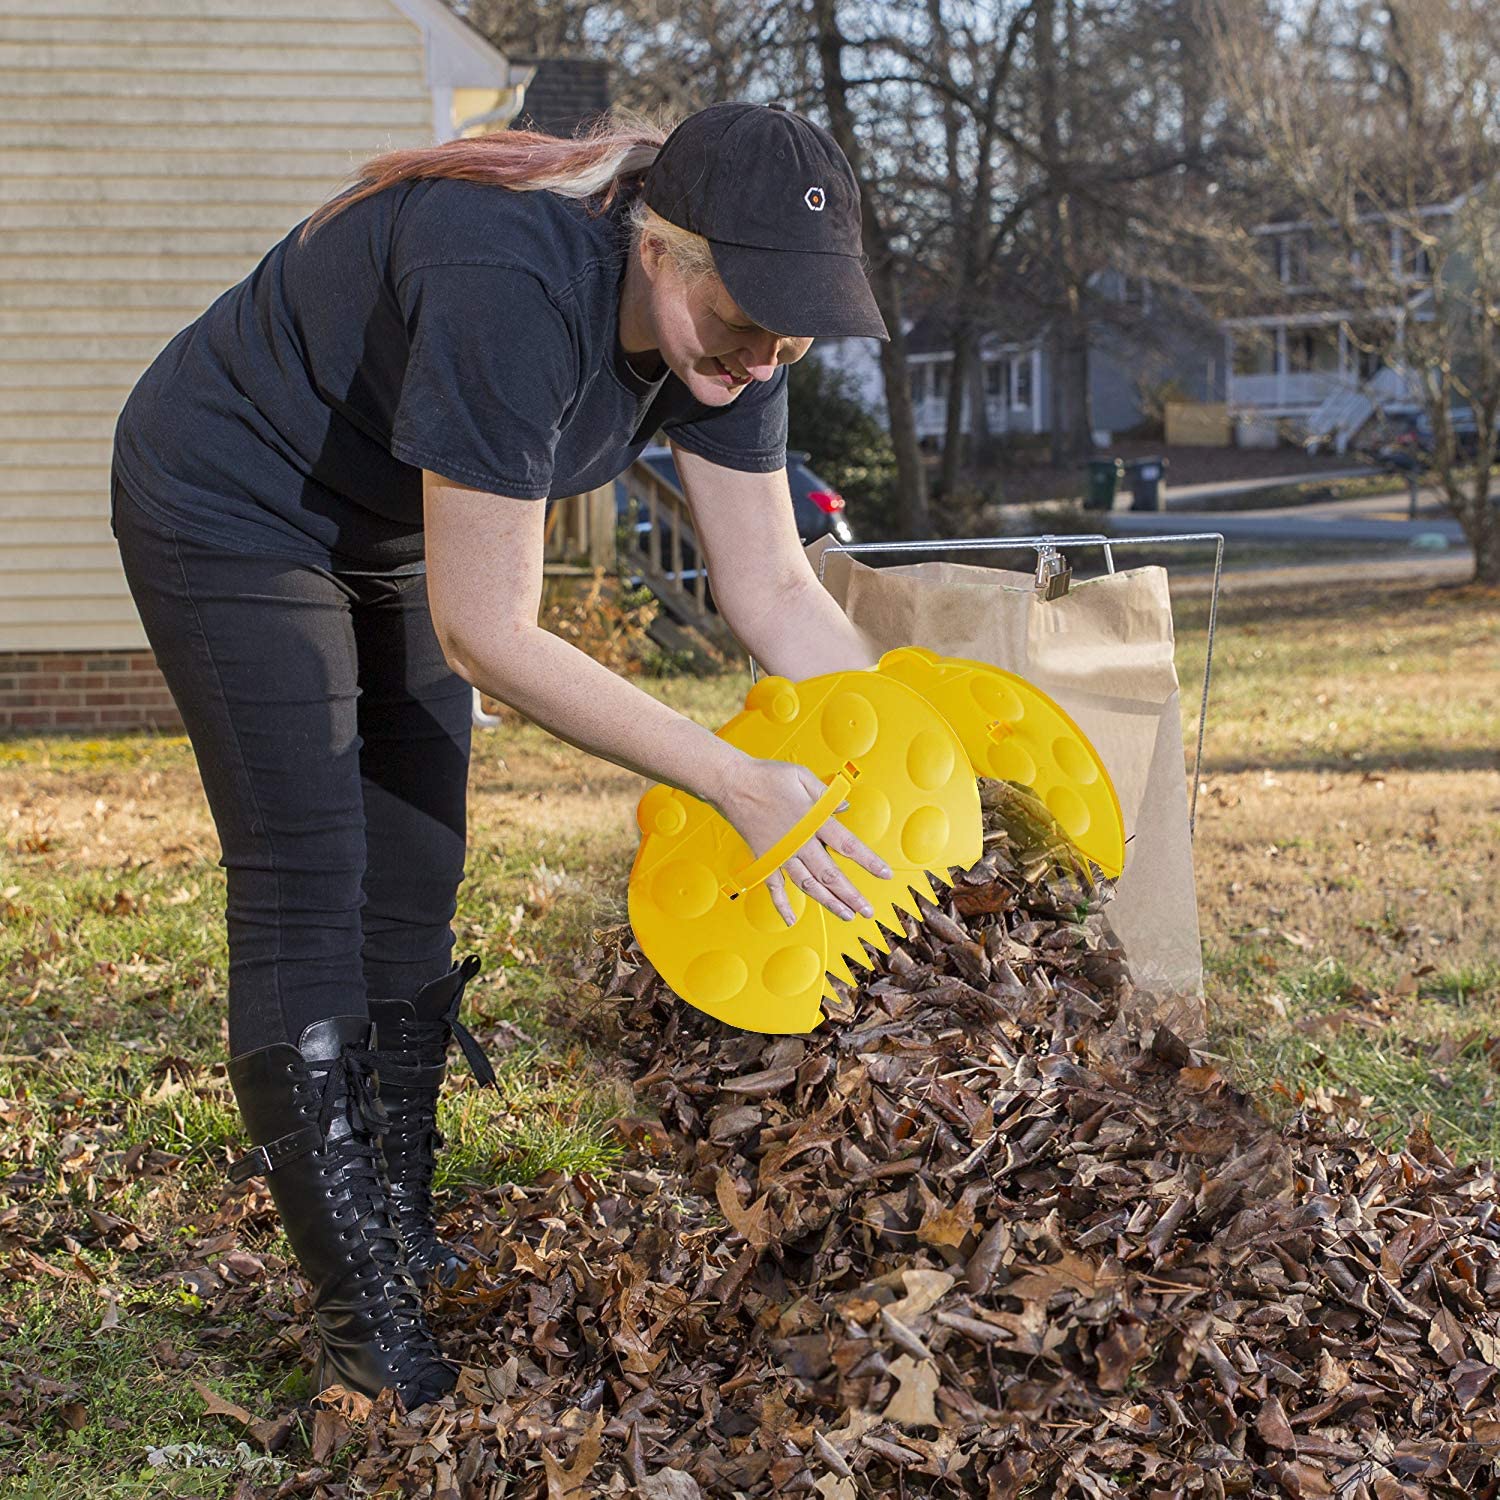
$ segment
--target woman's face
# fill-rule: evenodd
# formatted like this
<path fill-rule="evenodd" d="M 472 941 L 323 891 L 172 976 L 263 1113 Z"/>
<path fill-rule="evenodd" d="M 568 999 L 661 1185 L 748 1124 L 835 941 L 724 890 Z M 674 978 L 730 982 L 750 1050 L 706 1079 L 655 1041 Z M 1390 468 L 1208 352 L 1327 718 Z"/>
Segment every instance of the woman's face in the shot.
<path fill-rule="evenodd" d="M 779 364 L 790 364 L 804 356 L 813 340 L 783 336 L 759 327 L 737 306 L 720 280 L 712 275 L 692 281 L 685 280 L 665 252 L 652 257 L 651 247 L 644 247 L 648 271 L 652 320 L 655 326 L 656 346 L 666 364 L 700 402 L 714 406 L 729 405 L 752 380 L 770 380 Z"/>

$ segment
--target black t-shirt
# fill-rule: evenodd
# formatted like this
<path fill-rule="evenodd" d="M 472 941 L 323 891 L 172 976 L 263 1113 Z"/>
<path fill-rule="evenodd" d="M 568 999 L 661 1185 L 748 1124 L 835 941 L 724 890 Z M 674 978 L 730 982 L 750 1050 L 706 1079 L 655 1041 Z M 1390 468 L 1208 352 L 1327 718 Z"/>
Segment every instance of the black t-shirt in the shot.
<path fill-rule="evenodd" d="M 343 209 L 298 247 L 300 225 L 163 349 L 129 397 L 115 430 L 115 460 L 120 479 L 138 503 L 179 528 L 227 546 L 383 566 L 421 566 L 422 468 L 510 497 L 546 500 L 590 490 L 621 474 L 660 428 L 683 447 L 731 469 L 770 473 L 786 463 L 786 370 L 745 388 L 728 407 L 705 407 L 672 374 L 648 382 L 629 366 L 618 340 L 619 295 L 627 257 L 626 193 L 604 214 L 563 196 L 440 179 L 397 185 Z"/>

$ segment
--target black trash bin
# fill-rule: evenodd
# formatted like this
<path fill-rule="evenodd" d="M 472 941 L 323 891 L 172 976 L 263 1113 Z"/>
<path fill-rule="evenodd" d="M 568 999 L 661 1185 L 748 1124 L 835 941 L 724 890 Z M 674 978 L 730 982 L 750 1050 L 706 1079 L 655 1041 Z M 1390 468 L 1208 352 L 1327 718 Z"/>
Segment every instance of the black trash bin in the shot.
<path fill-rule="evenodd" d="M 1133 493 L 1132 511 L 1159 511 L 1164 509 L 1165 476 L 1168 460 L 1164 457 L 1153 457 L 1138 460 L 1126 465 L 1126 476 Z"/>
<path fill-rule="evenodd" d="M 1126 469 L 1122 459 L 1092 459 L 1087 464 L 1088 484 L 1084 509 L 1108 511 L 1112 509 L 1116 492 Z"/>

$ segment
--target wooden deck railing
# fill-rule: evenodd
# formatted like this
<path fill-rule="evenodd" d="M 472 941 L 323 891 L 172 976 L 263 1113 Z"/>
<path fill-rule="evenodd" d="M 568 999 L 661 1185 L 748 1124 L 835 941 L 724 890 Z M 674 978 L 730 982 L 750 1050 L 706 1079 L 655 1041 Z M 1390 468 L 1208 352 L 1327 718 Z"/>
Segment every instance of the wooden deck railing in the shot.
<path fill-rule="evenodd" d="M 547 518 L 544 536 L 544 572 L 548 574 L 591 573 L 595 567 L 613 569 L 616 556 L 615 530 L 616 514 L 614 487 L 612 483 L 589 492 L 560 499 L 553 505 Z"/>
<path fill-rule="evenodd" d="M 637 461 L 621 478 L 626 494 L 626 518 L 619 534 L 631 571 L 639 573 L 669 610 L 691 624 L 717 624 L 717 618 L 709 606 L 708 577 L 684 495 L 645 462 Z"/>

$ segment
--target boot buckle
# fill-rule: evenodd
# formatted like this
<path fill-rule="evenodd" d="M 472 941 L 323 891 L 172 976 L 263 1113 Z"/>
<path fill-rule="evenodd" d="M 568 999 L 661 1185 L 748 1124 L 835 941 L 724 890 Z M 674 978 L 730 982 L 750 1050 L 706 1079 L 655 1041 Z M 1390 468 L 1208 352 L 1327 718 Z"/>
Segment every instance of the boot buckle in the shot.
<path fill-rule="evenodd" d="M 253 1176 L 269 1174 L 282 1165 L 320 1148 L 324 1142 L 323 1134 L 315 1125 L 308 1125 L 263 1145 L 259 1145 L 230 1165 L 227 1170 L 228 1177 L 237 1184 Z"/>

